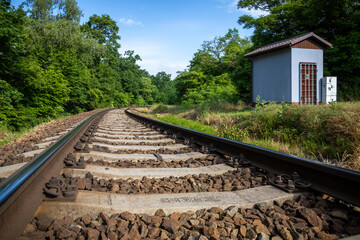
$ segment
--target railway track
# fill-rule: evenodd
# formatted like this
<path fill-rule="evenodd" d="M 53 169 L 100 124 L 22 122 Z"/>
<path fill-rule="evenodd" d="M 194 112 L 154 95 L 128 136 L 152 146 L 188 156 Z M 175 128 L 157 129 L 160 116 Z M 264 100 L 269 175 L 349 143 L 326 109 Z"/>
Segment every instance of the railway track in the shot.
<path fill-rule="evenodd" d="M 252 147 L 248 145 L 196 132 L 172 125 L 159 122 L 122 109 L 100 112 L 85 121 L 24 166 L 10 166 L 11 170 L 0 169 L 7 174 L 0 188 L 0 239 L 187 239 L 337 239 L 360 234 L 360 214 L 354 205 L 360 205 L 360 173 L 332 167 L 287 155 Z"/>

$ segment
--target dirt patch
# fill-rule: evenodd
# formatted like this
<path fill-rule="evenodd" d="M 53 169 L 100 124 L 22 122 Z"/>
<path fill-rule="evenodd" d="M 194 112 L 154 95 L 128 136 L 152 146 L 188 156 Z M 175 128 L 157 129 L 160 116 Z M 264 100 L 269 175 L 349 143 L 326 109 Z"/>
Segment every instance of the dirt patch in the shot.
<path fill-rule="evenodd" d="M 183 113 L 177 114 L 178 117 L 184 118 L 190 120 L 197 120 L 198 116 L 200 112 L 200 109 L 192 109 L 190 110 L 189 110 Z"/>

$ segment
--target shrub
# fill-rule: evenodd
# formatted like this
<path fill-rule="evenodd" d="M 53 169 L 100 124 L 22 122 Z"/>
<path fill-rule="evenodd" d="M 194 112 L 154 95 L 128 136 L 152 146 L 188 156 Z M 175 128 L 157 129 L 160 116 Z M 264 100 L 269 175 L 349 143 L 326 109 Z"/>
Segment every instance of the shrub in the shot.
<path fill-rule="evenodd" d="M 169 107 L 165 105 L 161 104 L 160 104 L 156 106 L 154 106 L 156 107 L 152 110 L 157 113 L 161 113 L 165 112 L 169 110 Z"/>
<path fill-rule="evenodd" d="M 252 111 L 251 114 L 245 114 L 237 116 L 233 122 L 229 122 L 229 125 L 223 125 L 219 131 L 221 135 L 225 137 L 229 136 L 235 140 L 247 137 L 251 139 L 265 139 L 278 141 L 282 143 L 286 143 L 292 146 L 300 146 L 303 151 L 309 154 L 320 156 L 326 159 L 335 159 L 343 161 L 350 165 L 354 166 L 360 162 L 360 102 L 354 102 L 352 103 L 339 103 L 330 105 L 310 106 L 290 106 L 271 104 L 261 107 L 261 111 Z"/>

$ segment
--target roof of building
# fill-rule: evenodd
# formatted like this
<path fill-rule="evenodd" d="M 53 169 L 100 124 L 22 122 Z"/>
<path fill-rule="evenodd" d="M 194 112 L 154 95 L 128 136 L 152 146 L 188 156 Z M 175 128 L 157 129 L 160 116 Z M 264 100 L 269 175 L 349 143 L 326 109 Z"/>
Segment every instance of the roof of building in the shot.
<path fill-rule="evenodd" d="M 245 57 L 249 57 L 266 53 L 271 51 L 278 50 L 278 49 L 290 47 L 302 41 L 310 38 L 320 44 L 324 46 L 324 48 L 332 48 L 332 44 L 328 42 L 314 33 L 310 32 L 305 34 L 300 35 L 287 39 L 266 45 L 255 50 L 244 55 Z"/>

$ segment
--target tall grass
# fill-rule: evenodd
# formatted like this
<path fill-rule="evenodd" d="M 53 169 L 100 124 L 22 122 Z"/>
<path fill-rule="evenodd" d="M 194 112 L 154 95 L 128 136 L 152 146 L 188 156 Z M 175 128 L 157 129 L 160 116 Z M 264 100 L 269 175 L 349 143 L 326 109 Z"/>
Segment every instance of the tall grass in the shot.
<path fill-rule="evenodd" d="M 311 106 L 286 106 L 286 108 L 275 104 L 271 104 L 249 114 L 242 114 L 233 118 L 231 122 L 226 122 L 220 129 L 220 135 L 226 136 L 231 134 L 235 135 L 240 141 L 246 138 L 268 140 L 289 144 L 290 147 L 300 147 L 302 152 L 324 159 L 332 159 L 348 165 L 356 169 L 360 169 L 360 102 L 354 102 L 352 103 L 337 103 L 329 105 Z"/>
<path fill-rule="evenodd" d="M 23 129 L 19 131 L 14 131 L 9 129 L 5 126 L 0 126 L 0 146 L 11 142 L 20 137 L 24 135 L 25 135 L 30 132 L 30 129 Z"/>
<path fill-rule="evenodd" d="M 61 113 L 55 118 L 50 118 L 42 119 L 39 124 L 39 125 L 32 127 L 24 127 L 19 130 L 15 130 L 12 128 L 10 128 L 5 125 L 0 124 L 0 146 L 11 142 L 31 132 L 35 129 L 43 124 L 54 121 L 58 120 L 71 116 L 71 114 L 69 113 Z"/>
<path fill-rule="evenodd" d="M 221 103 L 211 104 L 207 103 L 202 105 L 194 106 L 190 106 L 186 109 L 182 107 L 171 107 L 169 112 L 183 118 L 190 118 L 198 121 L 205 125 L 212 126 L 217 135 L 231 139 L 248 143 L 271 149 L 326 162 L 331 162 L 335 164 L 355 169 L 360 169 L 360 102 L 343 102 L 326 105 L 314 106 L 303 106 L 270 104 L 265 106 L 252 109 L 240 103 L 235 105 Z M 180 126 L 182 124 L 177 120 Z"/>

